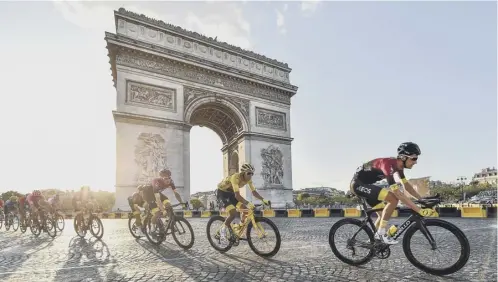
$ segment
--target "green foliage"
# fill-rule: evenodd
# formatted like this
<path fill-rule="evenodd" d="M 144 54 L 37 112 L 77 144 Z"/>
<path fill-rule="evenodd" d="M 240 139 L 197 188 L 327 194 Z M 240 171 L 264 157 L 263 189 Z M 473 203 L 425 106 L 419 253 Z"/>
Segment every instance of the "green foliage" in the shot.
<path fill-rule="evenodd" d="M 190 204 L 191 204 L 193 209 L 198 210 L 202 207 L 203 207 L 203 206 L 202 202 L 198 199 L 197 198 L 193 198 L 190 200 Z"/>
<path fill-rule="evenodd" d="M 19 197 L 23 195 L 23 194 L 20 193 L 16 191 L 11 191 L 13 190 L 9 191 L 8 191 L 1 194 L 1 197 L 3 201 L 7 201 L 11 196 L 17 196 Z"/>
<path fill-rule="evenodd" d="M 328 197 L 324 195 L 322 195 L 312 196 L 306 193 L 301 193 L 303 194 L 298 194 L 297 198 L 296 196 L 295 204 L 300 205 L 327 205 L 342 204 L 346 205 L 353 204 L 358 204 L 359 202 L 356 198 L 352 199 L 345 196 L 340 196 Z"/>
<path fill-rule="evenodd" d="M 465 194 L 466 200 L 478 194 L 479 192 L 493 189 L 497 188 L 488 183 L 484 184 L 471 183 L 470 185 L 455 185 L 444 183 L 442 183 L 436 186 L 435 185 L 430 187 L 431 194 L 434 195 L 438 193 L 440 194 L 445 202 L 456 202 L 462 200 L 462 187 Z"/>

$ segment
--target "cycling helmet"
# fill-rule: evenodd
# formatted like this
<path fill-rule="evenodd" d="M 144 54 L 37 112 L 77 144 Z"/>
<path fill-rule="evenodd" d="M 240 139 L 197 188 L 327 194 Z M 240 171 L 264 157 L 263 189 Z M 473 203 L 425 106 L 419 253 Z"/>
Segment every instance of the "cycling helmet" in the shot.
<path fill-rule="evenodd" d="M 243 164 L 241 168 L 241 172 L 254 172 L 255 170 L 254 166 L 250 165 L 252 164 L 245 163 L 247 164 Z"/>
<path fill-rule="evenodd" d="M 18 198 L 17 196 L 11 196 L 10 199 L 11 202 L 16 202 Z"/>
<path fill-rule="evenodd" d="M 413 155 L 421 155 L 421 151 L 418 145 L 412 142 L 404 142 L 397 148 L 398 155 L 408 156 Z"/>
<path fill-rule="evenodd" d="M 159 172 L 161 176 L 163 174 L 171 175 L 171 171 L 167 169 L 163 169 Z"/>
<path fill-rule="evenodd" d="M 32 193 L 33 196 L 41 196 L 42 194 L 41 195 L 41 191 L 37 190 L 34 190 Z"/>

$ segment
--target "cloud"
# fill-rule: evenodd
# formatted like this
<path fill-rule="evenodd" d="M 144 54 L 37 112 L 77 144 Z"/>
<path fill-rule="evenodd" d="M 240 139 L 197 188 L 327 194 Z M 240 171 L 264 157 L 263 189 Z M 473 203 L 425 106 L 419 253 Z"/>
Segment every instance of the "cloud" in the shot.
<path fill-rule="evenodd" d="M 278 10 L 276 10 L 277 16 L 277 27 L 279 32 L 283 34 L 286 34 L 287 31 L 285 27 L 285 18 L 283 14 Z"/>
<path fill-rule="evenodd" d="M 301 4 L 301 11 L 306 15 L 310 15 L 314 13 L 319 5 L 321 4 L 320 1 L 321 0 L 308 0 L 306 1 L 302 1 Z"/>
<path fill-rule="evenodd" d="M 89 29 L 96 29 L 102 32 L 103 30 L 115 32 L 113 11 L 123 7 L 128 10 L 136 13 L 143 14 L 149 17 L 180 26 L 186 29 L 200 33 L 209 37 L 218 37 L 218 41 L 224 41 L 230 44 L 238 46 L 245 49 L 251 49 L 253 46 L 250 39 L 251 24 L 244 18 L 242 8 L 244 4 L 238 3 L 216 2 L 161 2 L 161 5 L 156 8 L 154 2 L 139 2 L 131 5 L 112 2 L 78 2 L 54 1 L 53 4 L 57 11 L 59 11 L 66 20 L 82 28 Z"/>

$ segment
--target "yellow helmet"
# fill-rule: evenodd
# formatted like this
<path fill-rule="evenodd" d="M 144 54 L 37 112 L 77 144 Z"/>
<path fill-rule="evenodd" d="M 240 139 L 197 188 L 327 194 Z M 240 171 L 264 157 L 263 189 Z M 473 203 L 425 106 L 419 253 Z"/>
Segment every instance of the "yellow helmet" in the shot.
<path fill-rule="evenodd" d="M 10 199 L 10 201 L 15 202 L 19 199 L 18 198 L 17 196 L 11 196 Z"/>

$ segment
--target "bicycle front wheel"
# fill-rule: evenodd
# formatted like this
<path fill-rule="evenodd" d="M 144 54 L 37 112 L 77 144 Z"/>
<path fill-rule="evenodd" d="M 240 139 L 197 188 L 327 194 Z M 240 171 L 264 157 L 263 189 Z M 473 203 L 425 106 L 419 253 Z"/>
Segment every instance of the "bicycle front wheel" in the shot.
<path fill-rule="evenodd" d="M 340 260 L 350 265 L 356 266 L 364 264 L 370 261 L 375 254 L 373 249 L 374 239 L 374 235 L 371 229 L 364 225 L 360 220 L 351 218 L 347 218 L 337 221 L 331 228 L 329 234 L 329 244 L 335 256 Z M 350 231 L 344 236 L 342 243 L 340 236 L 337 235 L 342 233 L 337 231 L 343 228 Z M 347 257 L 345 252 L 351 253 L 351 257 Z M 345 249 L 344 255 L 338 248 Z M 364 251 L 358 255 L 359 251 Z"/>
<path fill-rule="evenodd" d="M 185 249 L 189 249 L 193 246 L 194 242 L 194 233 L 192 228 L 189 222 L 184 218 L 175 216 L 175 220 L 171 226 L 172 230 L 173 239 L 181 248 Z"/>
<path fill-rule="evenodd" d="M 12 214 L 12 223 L 11 221 L 12 225 L 13 231 L 17 231 L 19 227 L 20 222 L 19 221 L 19 216 L 16 214 Z"/>
<path fill-rule="evenodd" d="M 277 227 L 270 219 L 263 217 L 255 217 L 256 226 L 254 226 L 252 222 L 248 224 L 247 231 L 247 237 L 248 243 L 251 249 L 259 256 L 268 258 L 272 257 L 278 253 L 281 243 L 281 237 L 279 231 Z M 255 243 L 262 242 L 260 241 L 264 242 L 263 246 L 270 246 L 269 250 L 264 250 L 260 247 L 256 247 Z M 273 233 L 274 235 L 270 234 Z"/>
<path fill-rule="evenodd" d="M 56 222 L 53 217 L 47 216 L 45 220 L 45 227 L 47 232 L 49 236 L 53 238 L 56 237 L 57 233 L 57 226 Z"/>
<path fill-rule="evenodd" d="M 206 228 L 206 232 L 208 239 L 209 242 L 213 248 L 222 253 L 224 253 L 230 250 L 233 245 L 233 244 L 230 240 L 229 242 L 225 247 L 223 243 L 222 243 L 220 231 L 223 226 L 224 226 L 225 218 L 221 216 L 215 216 L 211 217 L 207 224 Z"/>
<path fill-rule="evenodd" d="M 407 230 L 403 240 L 403 250 L 408 260 L 415 266 L 425 272 L 435 275 L 447 275 L 456 272 L 466 265 L 470 255 L 470 246 L 467 238 L 463 232 L 456 226 L 443 220 L 437 219 L 423 219 L 422 223 L 414 225 Z M 449 263 L 440 267 L 428 266 L 431 262 L 448 262 Z M 431 252 L 427 252 L 430 245 L 428 237 L 435 242 Z M 419 241 L 420 246 L 412 247 L 412 243 Z M 446 246 L 450 250 L 442 252 L 441 248 Z M 453 242 L 456 243 L 454 247 L 447 246 Z"/>
<path fill-rule="evenodd" d="M 99 217 L 95 216 L 96 215 L 91 215 L 89 223 L 90 231 L 90 232 L 95 238 L 100 240 L 103 237 L 104 229 L 102 222 Z"/>

